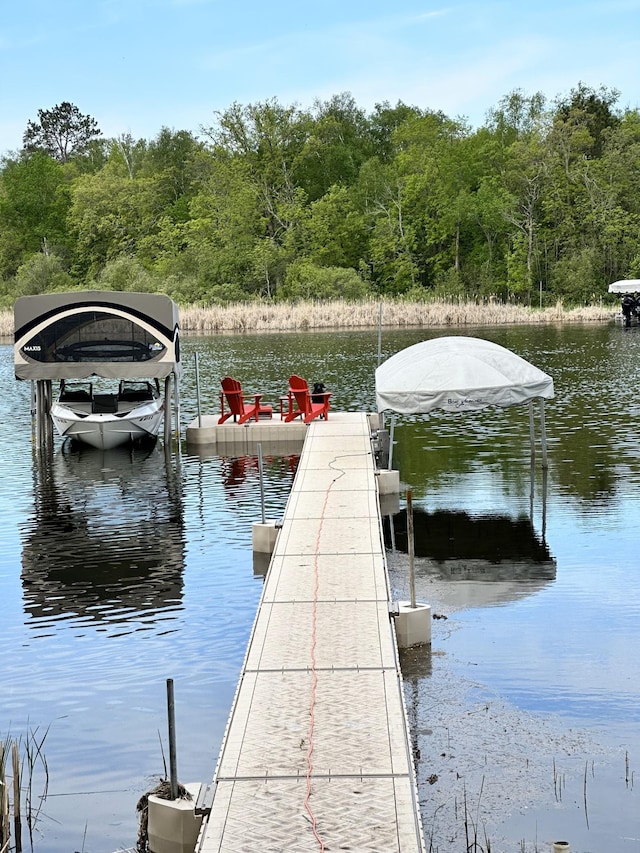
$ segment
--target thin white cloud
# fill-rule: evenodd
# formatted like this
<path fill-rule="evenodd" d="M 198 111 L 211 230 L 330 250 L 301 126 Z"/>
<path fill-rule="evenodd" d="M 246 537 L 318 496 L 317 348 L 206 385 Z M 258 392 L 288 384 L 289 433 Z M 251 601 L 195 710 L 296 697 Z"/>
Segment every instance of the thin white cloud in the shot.
<path fill-rule="evenodd" d="M 483 122 L 486 112 L 516 87 L 530 93 L 541 91 L 549 100 L 582 82 L 594 86 L 604 85 L 621 90 L 621 103 L 636 104 L 640 87 L 640 49 L 634 25 L 640 0 L 570 0 L 521 4 L 500 0 L 446 1 L 433 9 L 417 0 L 403 0 L 399 9 L 380 14 L 380 6 L 359 0 L 326 0 L 324 7 L 293 6 L 292 0 L 274 0 L 269 8 L 251 1 L 236 9 L 217 0 L 98 0 L 88 8 L 79 0 L 64 0 L 85 14 L 60 19 L 43 0 L 28 0 L 39 7 L 35 26 L 20 4 L 14 5 L 0 28 L 0 59 L 13 86 L 0 93 L 0 113 L 6 120 L 0 127 L 0 152 L 20 145 L 22 129 L 37 110 L 68 99 L 96 118 L 106 135 L 117 135 L 129 127 L 133 135 L 153 138 L 163 126 L 193 130 L 233 102 L 252 103 L 270 98 L 307 107 L 340 92 L 349 91 L 364 110 L 384 101 L 397 101 L 468 117 L 473 125 Z"/>

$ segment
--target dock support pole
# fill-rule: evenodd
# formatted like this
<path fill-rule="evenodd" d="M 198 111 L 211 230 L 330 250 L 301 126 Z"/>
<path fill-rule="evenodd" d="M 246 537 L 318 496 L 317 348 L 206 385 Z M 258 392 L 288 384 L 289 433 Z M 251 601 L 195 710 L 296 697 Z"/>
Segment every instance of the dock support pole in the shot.
<path fill-rule="evenodd" d="M 545 406 L 544 399 L 540 397 L 540 410 L 541 432 L 542 463 L 543 468 L 548 468 L 547 445 L 546 436 L 545 413 Z"/>
<path fill-rule="evenodd" d="M 164 397 L 164 438 L 165 446 L 170 446 L 171 438 L 171 377 L 170 375 L 165 378 Z"/>
<path fill-rule="evenodd" d="M 529 400 L 528 408 L 529 410 L 529 422 L 530 444 L 531 462 L 533 466 L 535 459 L 535 435 L 534 418 L 533 401 Z"/>
<path fill-rule="evenodd" d="M 178 798 L 178 787 L 177 768 L 176 747 L 175 724 L 175 709 L 173 683 L 173 679 L 167 679 L 167 697 L 168 719 L 169 752 L 170 764 L 170 777 L 171 797 L 172 801 Z"/>
<path fill-rule="evenodd" d="M 264 488 L 263 460 L 262 453 L 262 444 L 258 442 L 257 448 L 260 490 L 261 506 L 261 523 L 265 525 L 265 511 Z"/>
<path fill-rule="evenodd" d="M 260 489 L 261 507 L 261 522 L 252 524 L 252 544 L 254 554 L 266 554 L 271 555 L 274 551 L 278 533 L 278 527 L 275 521 L 267 521 L 265 515 L 264 488 L 264 481 L 262 447 L 261 443 L 257 444 Z"/>
<path fill-rule="evenodd" d="M 175 715 L 173 687 L 173 679 L 166 679 L 167 690 L 170 766 L 170 800 L 155 794 L 148 794 L 148 848 L 151 853 L 194 853 L 202 822 L 202 816 L 196 813 L 196 802 L 202 786 L 198 783 L 183 785 L 182 795 L 179 795 L 176 760 Z"/>
<path fill-rule="evenodd" d="M 198 427 L 200 428 L 202 427 L 201 404 L 200 387 L 199 374 L 199 359 L 197 351 L 194 355 L 195 376 L 196 382 L 196 399 L 197 405 Z"/>
<path fill-rule="evenodd" d="M 410 602 L 411 608 L 415 608 L 416 604 L 415 583 L 415 553 L 414 530 L 414 523 L 412 501 L 412 491 L 407 489 L 406 496 L 407 539 L 407 545 L 409 564 L 409 574 Z"/>
<path fill-rule="evenodd" d="M 409 559 L 409 573 L 410 601 L 398 601 L 398 612 L 395 618 L 396 637 L 399 648 L 407 648 L 420 645 L 431 645 L 431 605 L 423 603 L 416 603 L 415 587 L 414 540 L 412 498 L 412 494 L 409 489 L 406 494 L 407 504 L 407 548 Z"/>

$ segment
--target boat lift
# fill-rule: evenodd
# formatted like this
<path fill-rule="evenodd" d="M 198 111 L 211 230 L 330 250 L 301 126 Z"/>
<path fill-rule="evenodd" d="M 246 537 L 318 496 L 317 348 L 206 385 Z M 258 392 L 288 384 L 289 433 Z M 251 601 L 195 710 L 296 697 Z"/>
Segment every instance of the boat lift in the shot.
<path fill-rule="evenodd" d="M 14 363 L 16 379 L 32 381 L 32 420 L 36 445 L 41 449 L 53 443 L 53 432 L 50 414 L 52 402 L 52 381 L 67 379 L 85 379 L 95 376 L 108 379 L 164 379 L 164 442 L 169 447 L 171 439 L 171 401 L 173 397 L 175 432 L 179 438 L 179 382 L 181 374 L 178 306 L 169 297 L 159 294 L 107 291 L 79 291 L 20 297 L 14 305 Z M 122 347 L 114 348 L 114 342 L 130 341 L 131 346 L 122 353 Z"/>

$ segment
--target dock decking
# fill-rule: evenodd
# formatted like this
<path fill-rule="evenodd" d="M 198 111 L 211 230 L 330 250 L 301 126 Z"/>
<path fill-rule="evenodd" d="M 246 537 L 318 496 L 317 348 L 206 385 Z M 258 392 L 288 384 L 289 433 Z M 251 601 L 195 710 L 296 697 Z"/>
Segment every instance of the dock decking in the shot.
<path fill-rule="evenodd" d="M 389 593 L 381 532 L 374 463 L 366 413 L 332 413 L 328 421 L 313 421 L 308 427 L 301 459 L 269 568 L 214 777 L 214 799 L 197 846 L 199 853 L 270 851 L 301 853 L 326 850 L 376 851 L 380 853 L 423 853 L 424 847 L 393 624 L 389 614 Z"/>

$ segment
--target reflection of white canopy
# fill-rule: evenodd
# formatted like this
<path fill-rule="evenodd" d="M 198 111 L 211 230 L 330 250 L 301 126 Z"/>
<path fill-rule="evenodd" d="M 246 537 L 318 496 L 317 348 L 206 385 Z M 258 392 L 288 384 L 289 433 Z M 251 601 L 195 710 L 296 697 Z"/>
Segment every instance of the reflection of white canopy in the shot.
<path fill-rule="evenodd" d="M 375 374 L 377 408 L 380 412 L 388 410 L 403 414 L 426 413 L 438 408 L 450 411 L 474 411 L 490 406 L 509 406 L 526 402 L 535 398 L 553 398 L 554 391 L 552 378 L 510 350 L 487 340 L 460 336 L 436 338 L 413 345 L 395 354 L 377 368 Z"/>
<path fill-rule="evenodd" d="M 640 291 L 640 279 L 631 279 L 629 280 L 621 280 L 610 284 L 608 290 L 609 293 L 623 294 L 628 293 L 632 293 L 636 291 Z"/>

